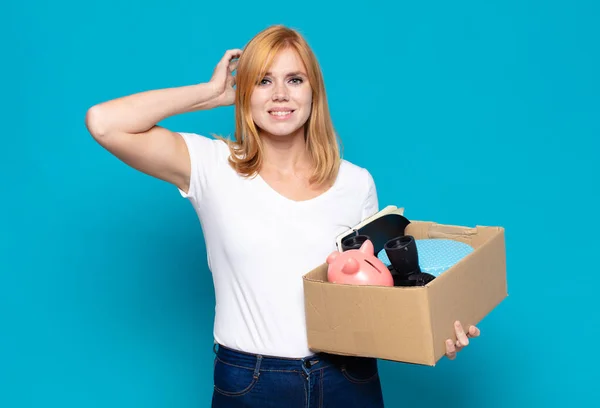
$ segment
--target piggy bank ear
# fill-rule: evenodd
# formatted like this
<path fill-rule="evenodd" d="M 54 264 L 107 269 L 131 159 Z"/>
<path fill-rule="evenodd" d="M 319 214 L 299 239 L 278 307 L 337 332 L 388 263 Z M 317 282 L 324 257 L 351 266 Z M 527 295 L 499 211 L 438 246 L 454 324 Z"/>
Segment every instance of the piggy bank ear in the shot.
<path fill-rule="evenodd" d="M 360 250 L 360 252 L 373 256 L 374 254 L 374 247 L 371 241 L 370 240 L 366 240 L 361 246 L 359 250 Z"/>
<path fill-rule="evenodd" d="M 352 258 L 348 258 L 350 259 L 347 259 L 342 269 L 342 272 L 346 274 L 354 274 L 358 272 L 359 268 L 359 263 L 356 259 Z"/>
<path fill-rule="evenodd" d="M 336 251 L 334 251 L 327 257 L 326 262 L 328 264 L 330 264 L 334 262 L 336 258 L 340 255 L 340 252 Z"/>

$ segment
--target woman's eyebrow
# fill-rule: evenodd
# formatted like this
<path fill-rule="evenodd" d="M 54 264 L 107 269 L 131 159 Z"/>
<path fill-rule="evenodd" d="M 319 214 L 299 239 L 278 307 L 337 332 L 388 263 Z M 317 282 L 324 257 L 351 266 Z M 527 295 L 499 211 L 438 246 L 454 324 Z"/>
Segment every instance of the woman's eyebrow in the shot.
<path fill-rule="evenodd" d="M 286 75 L 287 77 L 292 76 L 296 76 L 300 75 L 303 76 L 307 76 L 304 72 L 300 71 L 293 71 L 295 72 L 291 72 Z M 270 72 L 267 72 L 265 75 L 266 76 L 271 76 L 274 75 Z"/>

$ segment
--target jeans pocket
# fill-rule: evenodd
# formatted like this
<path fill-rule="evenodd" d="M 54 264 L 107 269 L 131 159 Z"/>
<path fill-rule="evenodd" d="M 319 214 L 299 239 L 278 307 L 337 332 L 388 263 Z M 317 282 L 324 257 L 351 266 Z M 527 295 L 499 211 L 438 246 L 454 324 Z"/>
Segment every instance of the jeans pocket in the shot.
<path fill-rule="evenodd" d="M 366 358 L 356 358 L 349 361 L 341 366 L 341 371 L 344 377 L 349 381 L 355 384 L 365 384 L 370 383 L 378 379 L 378 368 L 376 359 Z"/>
<path fill-rule="evenodd" d="M 214 372 L 214 388 L 216 392 L 228 396 L 241 396 L 250 392 L 256 384 L 258 380 L 258 376 L 253 368 L 244 367 L 222 361 L 218 357 L 215 359 Z"/>

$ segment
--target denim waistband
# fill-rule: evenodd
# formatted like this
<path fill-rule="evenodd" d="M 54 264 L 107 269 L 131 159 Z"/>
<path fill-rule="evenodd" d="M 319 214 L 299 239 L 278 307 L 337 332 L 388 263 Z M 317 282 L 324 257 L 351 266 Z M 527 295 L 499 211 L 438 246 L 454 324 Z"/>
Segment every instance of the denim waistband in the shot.
<path fill-rule="evenodd" d="M 232 349 L 217 343 L 214 346 L 214 350 L 218 358 L 225 363 L 231 364 L 246 368 L 253 369 L 259 366 L 261 371 L 280 371 L 303 372 L 321 369 L 333 365 L 342 365 L 354 359 L 363 359 L 365 358 L 329 354 L 327 353 L 317 353 L 313 355 L 302 358 L 291 358 L 249 353 Z"/>

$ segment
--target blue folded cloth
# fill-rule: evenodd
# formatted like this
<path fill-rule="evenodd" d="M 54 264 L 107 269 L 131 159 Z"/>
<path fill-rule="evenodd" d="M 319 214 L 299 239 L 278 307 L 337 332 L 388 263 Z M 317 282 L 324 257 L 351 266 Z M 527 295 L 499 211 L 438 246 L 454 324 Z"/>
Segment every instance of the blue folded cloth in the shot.
<path fill-rule="evenodd" d="M 437 277 L 473 251 L 473 247 L 462 242 L 448 239 L 421 239 L 415 241 L 416 243 L 419 260 L 419 265 L 422 272 L 428 273 Z M 381 250 L 378 254 L 378 258 L 388 267 L 390 262 L 385 250 Z"/>

